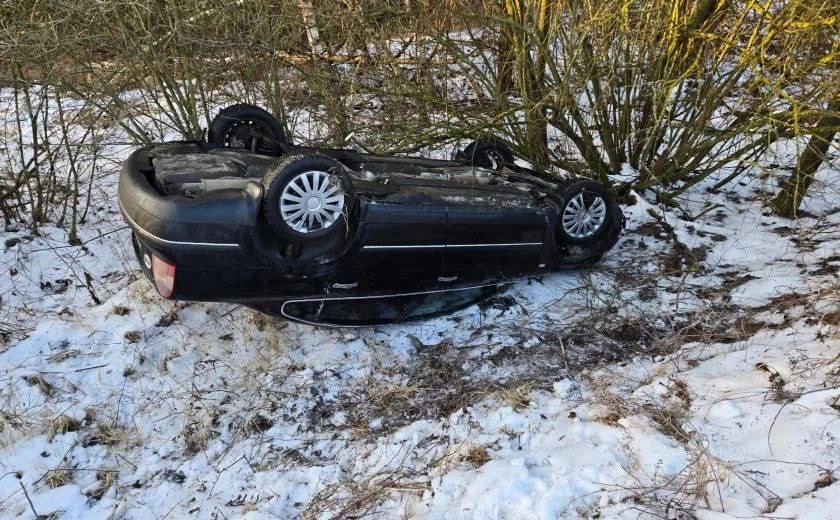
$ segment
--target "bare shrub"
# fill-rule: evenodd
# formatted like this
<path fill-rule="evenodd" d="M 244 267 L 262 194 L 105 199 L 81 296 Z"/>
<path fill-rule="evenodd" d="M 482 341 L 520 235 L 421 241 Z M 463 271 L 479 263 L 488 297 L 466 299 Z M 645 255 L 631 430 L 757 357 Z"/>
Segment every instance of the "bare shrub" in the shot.
<path fill-rule="evenodd" d="M 173 137 L 200 138 L 216 107 L 233 101 L 265 103 L 293 130 L 308 128 L 297 140 L 353 145 L 376 152 L 409 152 L 490 134 L 501 136 L 549 176 L 558 169 L 602 179 L 629 163 L 638 173 L 632 186 L 657 189 L 666 200 L 725 167 L 730 181 L 755 162 L 773 141 L 815 126 L 823 113 L 819 109 L 837 76 L 832 64 L 832 1 L 783 0 L 768 8 L 745 2 L 644 0 L 553 3 L 546 0 L 407 2 L 300 2 L 296 0 L 232 2 L 126 0 L 117 2 L 24 0 L 0 6 L 0 65 L 12 95 L 2 101 L 16 130 L 3 164 L 0 211 L 6 221 L 56 222 L 69 228 L 71 243 L 78 242 L 75 224 L 85 221 L 104 125 L 137 143 Z M 82 150 L 94 159 L 79 162 Z"/>
<path fill-rule="evenodd" d="M 831 12 L 829 2 L 785 1 L 766 9 L 740 2 L 713 2 L 702 0 L 675 4 L 671 1 L 570 3 L 547 8 L 544 1 L 505 2 L 507 12 L 496 25 L 469 20 L 469 26 L 483 26 L 479 37 L 471 33 L 467 47 L 442 36 L 437 43 L 457 56 L 455 68 L 479 87 L 473 93 L 479 106 L 471 119 L 452 109 L 448 123 L 462 127 L 502 117 L 504 131 L 526 155 L 537 157 L 547 133 L 530 128 L 541 123 L 558 136 L 557 146 L 546 151 L 548 162 L 574 172 L 604 177 L 629 162 L 639 173 L 636 188 L 662 186 L 673 195 L 725 166 L 749 164 L 774 140 L 791 127 L 792 119 L 813 117 L 806 107 L 831 80 L 830 70 L 823 65 L 831 49 L 825 45 Z M 506 42 L 507 60 L 513 62 L 516 96 L 496 87 L 507 82 L 497 76 L 504 67 L 491 67 L 493 52 L 499 41 Z M 486 57 L 477 65 L 469 56 Z"/>

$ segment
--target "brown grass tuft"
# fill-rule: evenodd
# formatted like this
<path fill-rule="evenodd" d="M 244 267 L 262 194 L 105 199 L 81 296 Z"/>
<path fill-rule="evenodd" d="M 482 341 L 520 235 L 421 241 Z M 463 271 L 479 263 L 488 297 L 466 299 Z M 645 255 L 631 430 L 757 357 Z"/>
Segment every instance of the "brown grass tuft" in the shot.
<path fill-rule="evenodd" d="M 25 382 L 32 386 L 36 386 L 46 397 L 50 398 L 54 396 L 56 392 L 56 388 L 50 383 L 40 374 L 34 374 L 32 375 L 27 375 L 22 377 Z"/>
<path fill-rule="evenodd" d="M 495 389 L 492 393 L 500 398 L 504 402 L 510 406 L 515 410 L 523 409 L 530 405 L 530 392 L 533 383 L 529 381 L 504 386 L 503 385 L 491 384 Z"/>
<path fill-rule="evenodd" d="M 46 433 L 49 440 L 52 440 L 55 436 L 70 432 L 78 431 L 81 423 L 75 419 L 66 415 L 61 415 L 50 423 Z"/>
<path fill-rule="evenodd" d="M 132 435 L 132 430 L 124 426 L 114 423 L 98 422 L 94 431 L 92 432 L 84 439 L 83 444 L 87 446 L 95 445 L 114 446 L 126 443 L 129 441 Z"/>
<path fill-rule="evenodd" d="M 45 484 L 51 488 L 57 488 L 72 483 L 73 470 L 60 468 L 49 470 L 43 477 Z"/>

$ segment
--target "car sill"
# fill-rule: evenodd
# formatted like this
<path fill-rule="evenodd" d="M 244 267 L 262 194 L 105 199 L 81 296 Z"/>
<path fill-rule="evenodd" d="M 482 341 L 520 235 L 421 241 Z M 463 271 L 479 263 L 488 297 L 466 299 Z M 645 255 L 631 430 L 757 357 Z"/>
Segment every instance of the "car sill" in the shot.
<path fill-rule="evenodd" d="M 438 289 L 432 290 L 380 295 L 352 296 L 330 296 L 306 298 L 289 300 L 285 301 L 281 306 L 280 311 L 281 315 L 292 321 L 309 325 L 338 328 L 354 328 L 369 327 L 372 325 L 351 325 L 337 324 L 325 322 L 315 322 L 295 317 L 285 312 L 285 308 L 287 304 L 319 301 L 323 302 L 330 301 L 362 300 L 377 299 L 383 299 L 407 296 L 414 296 L 452 292 L 484 288 L 493 286 L 500 287 L 513 284 L 514 280 L 509 281 L 456 288 Z"/>
<path fill-rule="evenodd" d="M 543 242 L 520 242 L 516 243 L 484 243 L 462 244 L 437 244 L 399 245 L 364 245 L 363 249 L 379 250 L 386 249 L 411 249 L 454 248 L 470 248 L 493 247 L 531 247 L 542 246 Z"/>

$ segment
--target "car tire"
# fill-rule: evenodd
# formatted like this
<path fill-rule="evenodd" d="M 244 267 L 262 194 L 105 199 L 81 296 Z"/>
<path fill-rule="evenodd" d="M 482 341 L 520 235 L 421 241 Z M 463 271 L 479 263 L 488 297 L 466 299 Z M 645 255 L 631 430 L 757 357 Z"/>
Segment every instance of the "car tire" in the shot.
<path fill-rule="evenodd" d="M 348 216 L 352 199 L 349 182 L 341 164 L 334 160 L 320 155 L 298 155 L 285 158 L 268 170 L 263 179 L 264 193 L 262 204 L 262 212 L 267 222 L 276 233 L 288 242 L 302 244 L 325 239 L 348 231 Z"/>
<path fill-rule="evenodd" d="M 611 227 L 615 212 L 615 203 L 611 194 L 607 187 L 602 184 L 588 180 L 576 180 L 565 185 L 558 195 L 560 204 L 557 228 L 557 233 L 561 243 L 580 245 L 595 244 L 604 236 Z"/>
<path fill-rule="evenodd" d="M 508 146 L 502 141 L 494 139 L 479 139 L 469 144 L 465 149 L 458 154 L 459 157 L 467 161 L 472 165 L 495 170 L 501 170 L 504 164 L 514 164 L 514 157 L 512 152 Z"/>
<path fill-rule="evenodd" d="M 256 150 L 256 145 L 253 138 L 248 135 L 251 128 L 255 128 L 268 137 L 283 144 L 287 142 L 282 126 L 274 116 L 262 108 L 248 104 L 235 104 L 221 110 L 213 119 L 208 130 L 208 143 L 215 147 L 241 149 Z"/>

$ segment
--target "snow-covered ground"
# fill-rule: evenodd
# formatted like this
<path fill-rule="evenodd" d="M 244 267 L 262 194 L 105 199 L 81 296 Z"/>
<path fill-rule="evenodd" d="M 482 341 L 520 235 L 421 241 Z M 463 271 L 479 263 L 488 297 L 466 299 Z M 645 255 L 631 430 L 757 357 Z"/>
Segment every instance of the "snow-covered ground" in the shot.
<path fill-rule="evenodd" d="M 113 161 L 99 167 L 91 213 L 79 230 L 82 246 L 68 246 L 66 231 L 46 226 L 34 237 L 26 226 L 6 222 L 0 243 L 0 322 L 10 330 L 0 344 L 0 517 L 27 518 L 55 513 L 55 518 L 357 518 L 361 517 L 478 518 L 840 518 L 840 319 L 840 174 L 824 168 L 806 203 L 809 214 L 795 223 L 763 213 L 763 203 L 774 184 L 756 173 L 713 195 L 700 186 L 687 193 L 681 211 L 651 204 L 639 195 L 627 206 L 628 230 L 614 250 L 594 269 L 520 281 L 492 299 L 449 316 L 406 325 L 356 329 L 321 329 L 274 319 L 235 305 L 164 302 L 140 274 L 115 199 L 118 162 L 128 149 L 113 146 Z"/>

